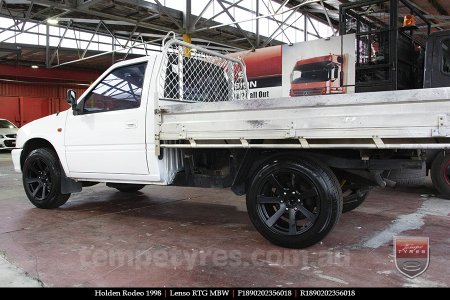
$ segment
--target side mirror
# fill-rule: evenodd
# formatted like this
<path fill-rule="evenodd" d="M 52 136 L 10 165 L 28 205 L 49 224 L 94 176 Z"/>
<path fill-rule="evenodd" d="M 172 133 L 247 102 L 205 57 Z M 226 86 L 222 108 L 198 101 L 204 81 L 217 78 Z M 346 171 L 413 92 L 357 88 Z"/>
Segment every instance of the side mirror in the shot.
<path fill-rule="evenodd" d="M 73 89 L 69 89 L 67 92 L 67 102 L 71 105 L 72 109 L 72 110 L 76 110 L 77 104 L 76 93 Z"/>

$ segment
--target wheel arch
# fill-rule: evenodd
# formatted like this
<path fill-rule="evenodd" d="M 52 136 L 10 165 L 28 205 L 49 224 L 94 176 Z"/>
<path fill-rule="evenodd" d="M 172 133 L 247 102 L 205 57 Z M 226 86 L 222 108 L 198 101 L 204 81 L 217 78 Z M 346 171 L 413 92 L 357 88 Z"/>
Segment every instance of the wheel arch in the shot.
<path fill-rule="evenodd" d="M 21 170 L 23 170 L 23 166 L 26 159 L 30 153 L 34 150 L 41 148 L 46 148 L 50 149 L 55 153 L 60 164 L 61 172 L 61 185 L 62 193 L 65 194 L 81 192 L 82 188 L 82 182 L 77 182 L 72 179 L 67 177 L 61 158 L 56 149 L 47 139 L 41 138 L 32 138 L 24 144 L 20 159 L 20 164 Z"/>
<path fill-rule="evenodd" d="M 49 148 L 53 150 L 58 156 L 59 161 L 61 159 L 60 158 L 54 146 L 47 140 L 43 138 L 33 138 L 29 140 L 24 144 L 20 159 L 20 165 L 21 169 L 23 169 L 23 165 L 26 159 L 31 152 L 39 148 Z"/>
<path fill-rule="evenodd" d="M 287 158 L 292 159 L 306 159 L 315 160 L 314 155 L 307 152 L 302 151 L 280 150 L 272 150 L 264 151 L 256 149 L 248 149 L 245 156 L 240 164 L 238 171 L 234 177 L 233 183 L 231 188 L 234 193 L 238 195 L 244 195 L 246 192 L 248 186 L 248 182 L 258 170 L 266 166 L 275 159 Z"/>

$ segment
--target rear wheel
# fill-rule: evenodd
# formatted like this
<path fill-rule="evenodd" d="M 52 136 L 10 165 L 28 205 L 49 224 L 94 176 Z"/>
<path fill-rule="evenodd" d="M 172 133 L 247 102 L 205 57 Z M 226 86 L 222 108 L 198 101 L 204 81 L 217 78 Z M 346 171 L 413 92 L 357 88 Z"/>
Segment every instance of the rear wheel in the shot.
<path fill-rule="evenodd" d="M 402 169 L 386 171 L 383 177 L 385 177 L 395 182 L 399 186 L 404 186 L 409 187 L 420 186 L 424 184 L 426 179 L 426 166 L 424 163 L 421 169 Z"/>
<path fill-rule="evenodd" d="M 350 184 L 352 185 L 344 186 L 343 189 L 343 208 L 342 213 L 345 213 L 353 210 L 360 206 L 366 199 L 369 193 L 370 189 L 370 187 L 363 187 L 356 185 Z"/>
<path fill-rule="evenodd" d="M 251 221 L 260 233 L 271 242 L 277 245 L 290 248 L 304 248 L 312 245 L 322 240 L 338 221 L 342 210 L 342 195 L 340 186 L 335 176 L 329 168 L 317 162 L 305 158 L 298 161 L 288 160 L 276 160 L 261 168 L 254 177 L 247 194 L 247 208 Z"/>
<path fill-rule="evenodd" d="M 445 155 L 445 152 L 440 152 L 433 160 L 430 173 L 433 184 L 440 194 L 446 199 L 450 199 L 450 154 Z"/>
<path fill-rule="evenodd" d="M 36 207 L 45 209 L 56 208 L 66 203 L 70 196 L 70 194 L 61 194 L 61 171 L 58 157 L 54 151 L 46 148 L 41 149 L 36 149 L 29 154 L 24 163 L 22 172 L 23 174 L 23 183 L 26 194 L 28 198 Z"/>
<path fill-rule="evenodd" d="M 126 193 L 134 193 L 140 190 L 145 187 L 145 185 L 139 184 L 134 184 L 116 183 L 107 183 L 107 186 L 110 187 L 114 188 L 121 192 Z"/>

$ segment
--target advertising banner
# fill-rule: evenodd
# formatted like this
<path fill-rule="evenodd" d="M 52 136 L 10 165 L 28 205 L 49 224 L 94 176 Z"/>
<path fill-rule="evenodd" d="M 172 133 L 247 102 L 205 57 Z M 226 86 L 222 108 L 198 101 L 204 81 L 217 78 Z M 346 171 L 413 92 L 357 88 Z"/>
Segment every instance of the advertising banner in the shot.
<path fill-rule="evenodd" d="M 270 98 L 349 93 L 354 93 L 355 77 L 355 34 L 298 43 L 291 45 L 282 45 L 231 54 L 235 57 L 241 57 L 245 63 L 250 92 L 250 99 L 259 98 Z"/>

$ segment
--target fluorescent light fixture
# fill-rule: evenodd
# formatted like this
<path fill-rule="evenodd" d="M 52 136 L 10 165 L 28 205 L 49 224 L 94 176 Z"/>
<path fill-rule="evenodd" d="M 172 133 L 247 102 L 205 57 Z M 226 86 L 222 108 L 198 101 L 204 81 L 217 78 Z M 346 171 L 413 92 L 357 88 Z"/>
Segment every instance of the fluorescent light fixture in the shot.
<path fill-rule="evenodd" d="M 53 25 L 57 25 L 59 21 L 58 20 L 58 19 L 51 18 L 46 20 L 48 24 Z"/>
<path fill-rule="evenodd" d="M 33 69 L 37 69 L 40 67 L 36 65 L 32 65 L 31 68 Z"/>

